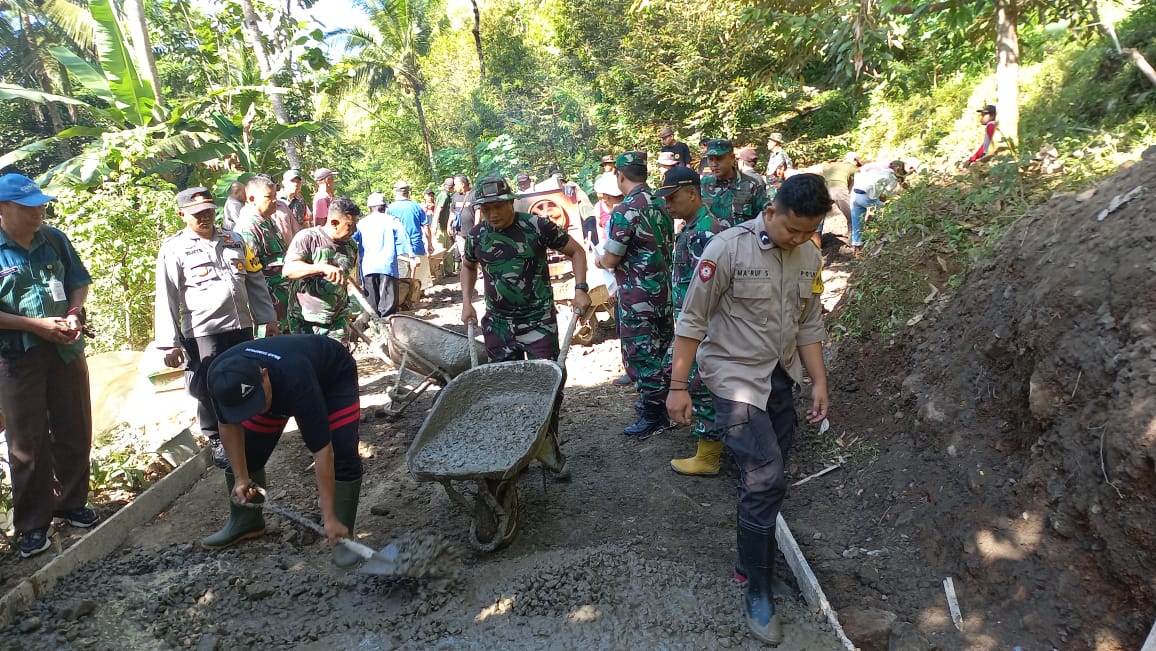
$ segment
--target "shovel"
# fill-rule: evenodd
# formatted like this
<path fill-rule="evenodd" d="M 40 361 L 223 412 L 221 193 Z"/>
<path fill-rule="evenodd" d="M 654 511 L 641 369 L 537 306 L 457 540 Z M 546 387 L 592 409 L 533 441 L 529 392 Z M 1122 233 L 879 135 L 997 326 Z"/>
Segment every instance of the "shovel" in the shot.
<path fill-rule="evenodd" d="M 359 573 L 376 575 L 393 576 L 398 574 L 398 559 L 400 551 L 397 545 L 391 543 L 379 551 L 347 538 L 339 537 L 337 542 L 364 559 L 358 570 Z M 309 519 L 273 503 L 268 497 L 264 488 L 254 484 L 250 487 L 261 496 L 261 501 L 253 502 L 234 502 L 249 508 L 265 508 L 295 523 L 311 530 L 325 538 L 326 534 L 324 527 Z"/>

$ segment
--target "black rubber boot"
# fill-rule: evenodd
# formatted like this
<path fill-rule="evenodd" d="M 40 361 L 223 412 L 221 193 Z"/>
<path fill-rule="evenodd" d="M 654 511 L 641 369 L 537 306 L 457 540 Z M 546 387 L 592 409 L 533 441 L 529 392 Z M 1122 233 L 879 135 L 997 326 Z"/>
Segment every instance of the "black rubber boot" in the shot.
<path fill-rule="evenodd" d="M 336 516 L 349 530 L 351 540 L 355 540 L 355 524 L 362 479 L 349 482 L 335 481 L 334 507 Z M 349 568 L 358 564 L 363 559 L 355 553 L 339 543 L 334 549 L 333 557 L 335 565 L 340 568 Z"/>
<path fill-rule="evenodd" d="M 773 526 L 768 531 L 743 522 L 739 522 L 737 539 L 740 564 L 747 577 L 744 592 L 744 612 L 749 629 L 756 638 L 775 647 L 782 642 L 782 630 L 780 617 L 775 611 L 772 592 L 772 585 L 774 577 L 774 556 L 776 549 Z"/>
<path fill-rule="evenodd" d="M 215 533 L 202 539 L 201 544 L 205 549 L 223 549 L 243 540 L 263 536 L 266 530 L 264 518 L 261 510 L 235 504 L 232 500 L 232 493 L 235 483 L 235 479 L 231 470 L 225 470 L 225 475 L 229 505 L 229 517 L 223 528 Z M 260 486 L 266 487 L 266 474 L 264 468 L 250 473 L 250 478 Z"/>
<path fill-rule="evenodd" d="M 664 404 L 658 403 L 645 403 L 638 421 L 624 429 L 624 434 L 640 440 L 644 440 L 670 427 Z"/>

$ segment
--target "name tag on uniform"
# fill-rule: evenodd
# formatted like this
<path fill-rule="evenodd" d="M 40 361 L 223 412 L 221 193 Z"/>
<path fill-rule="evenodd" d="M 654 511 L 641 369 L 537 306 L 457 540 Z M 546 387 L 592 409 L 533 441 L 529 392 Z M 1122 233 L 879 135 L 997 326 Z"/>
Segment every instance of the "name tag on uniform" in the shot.
<path fill-rule="evenodd" d="M 0 269 L 0 278 L 6 277 L 14 274 L 19 271 L 19 266 L 12 266 L 4 269 Z"/>
<path fill-rule="evenodd" d="M 770 278 L 770 273 L 769 269 L 748 268 L 739 268 L 734 270 L 734 279 L 763 279 Z"/>
<path fill-rule="evenodd" d="M 48 286 L 53 300 L 58 302 L 67 300 L 67 296 L 62 282 L 56 279 L 49 281 Z"/>

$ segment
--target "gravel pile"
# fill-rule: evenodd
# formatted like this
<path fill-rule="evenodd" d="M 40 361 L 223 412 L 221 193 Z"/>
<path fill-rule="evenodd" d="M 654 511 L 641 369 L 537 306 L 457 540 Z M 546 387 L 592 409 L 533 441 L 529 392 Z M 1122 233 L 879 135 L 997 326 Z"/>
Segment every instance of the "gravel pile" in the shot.
<path fill-rule="evenodd" d="M 491 396 L 475 403 L 448 423 L 434 439 L 425 444 L 414 457 L 412 468 L 413 472 L 446 475 L 478 474 L 504 470 L 513 466 L 530 448 L 543 424 L 543 395 L 518 392 Z"/>

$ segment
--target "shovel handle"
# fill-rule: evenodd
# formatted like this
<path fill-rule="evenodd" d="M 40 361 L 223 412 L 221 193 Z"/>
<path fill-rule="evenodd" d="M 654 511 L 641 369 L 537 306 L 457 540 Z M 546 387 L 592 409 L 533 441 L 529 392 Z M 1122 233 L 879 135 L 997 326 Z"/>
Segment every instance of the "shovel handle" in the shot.
<path fill-rule="evenodd" d="M 265 508 L 297 524 L 305 527 L 324 537 L 327 536 L 324 527 L 311 520 L 271 502 L 268 497 L 265 489 L 253 483 L 250 487 L 261 496 L 262 501 L 254 502 L 241 502 L 233 498 L 233 502 L 241 506 L 258 509 Z M 347 538 L 339 537 L 338 542 L 364 559 L 367 560 L 374 556 L 376 552 L 372 548 Z"/>

